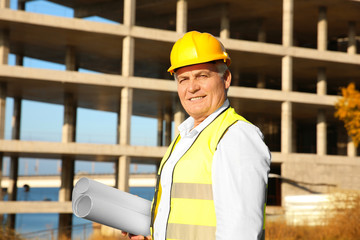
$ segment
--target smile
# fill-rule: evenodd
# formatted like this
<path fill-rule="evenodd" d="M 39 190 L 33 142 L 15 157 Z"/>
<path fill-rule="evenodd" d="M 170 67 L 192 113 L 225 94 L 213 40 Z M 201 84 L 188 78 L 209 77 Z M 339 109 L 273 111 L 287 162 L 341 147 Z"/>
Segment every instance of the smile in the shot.
<path fill-rule="evenodd" d="M 193 101 L 198 100 L 203 98 L 205 97 L 193 97 L 195 98 L 190 98 L 190 101 Z"/>

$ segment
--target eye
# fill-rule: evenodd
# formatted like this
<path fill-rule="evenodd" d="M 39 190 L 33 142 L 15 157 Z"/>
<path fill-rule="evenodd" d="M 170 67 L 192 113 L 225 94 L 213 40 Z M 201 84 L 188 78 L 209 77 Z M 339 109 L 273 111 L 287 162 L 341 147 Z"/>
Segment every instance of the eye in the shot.
<path fill-rule="evenodd" d="M 198 78 L 203 79 L 207 79 L 208 77 L 208 75 L 206 74 L 200 74 L 198 77 Z"/>
<path fill-rule="evenodd" d="M 178 82 L 179 84 L 183 83 L 188 79 L 186 78 L 178 78 Z"/>

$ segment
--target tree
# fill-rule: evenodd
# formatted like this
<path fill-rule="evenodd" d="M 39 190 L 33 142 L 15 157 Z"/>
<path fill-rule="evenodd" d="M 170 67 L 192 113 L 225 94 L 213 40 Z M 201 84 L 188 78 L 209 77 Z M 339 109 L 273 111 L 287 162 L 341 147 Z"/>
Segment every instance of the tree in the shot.
<path fill-rule="evenodd" d="M 346 87 L 341 88 L 342 93 L 342 97 L 335 105 L 336 112 L 335 113 L 335 117 L 343 121 L 348 134 L 352 139 L 356 147 L 359 145 L 360 141 L 360 92 L 355 89 L 355 83 L 351 83 Z"/>

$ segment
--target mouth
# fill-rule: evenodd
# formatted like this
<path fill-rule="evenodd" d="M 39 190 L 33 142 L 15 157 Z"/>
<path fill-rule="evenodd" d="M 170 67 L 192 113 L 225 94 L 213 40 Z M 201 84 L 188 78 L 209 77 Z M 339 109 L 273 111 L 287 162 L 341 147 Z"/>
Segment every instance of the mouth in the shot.
<path fill-rule="evenodd" d="M 193 97 L 188 100 L 193 101 L 199 100 L 205 98 L 205 96 L 201 96 L 197 97 Z"/>

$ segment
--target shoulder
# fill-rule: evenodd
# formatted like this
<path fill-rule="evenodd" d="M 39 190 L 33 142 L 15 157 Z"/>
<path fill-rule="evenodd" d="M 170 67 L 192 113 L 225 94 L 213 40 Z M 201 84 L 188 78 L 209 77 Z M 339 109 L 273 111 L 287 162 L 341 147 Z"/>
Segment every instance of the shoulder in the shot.
<path fill-rule="evenodd" d="M 240 140 L 244 138 L 247 140 L 254 139 L 263 141 L 264 137 L 260 129 L 256 126 L 249 122 L 245 121 L 239 120 L 229 127 L 228 131 L 224 134 L 223 138 L 226 139 L 230 138 L 232 139 L 236 139 Z"/>
<path fill-rule="evenodd" d="M 268 148 L 264 141 L 263 135 L 259 128 L 252 124 L 248 122 L 244 121 L 238 121 L 233 124 L 223 136 L 218 145 L 218 150 L 241 154 L 241 156 L 252 155 L 257 154 L 255 155 L 260 155 L 266 158 L 269 158 L 270 153 Z"/>

